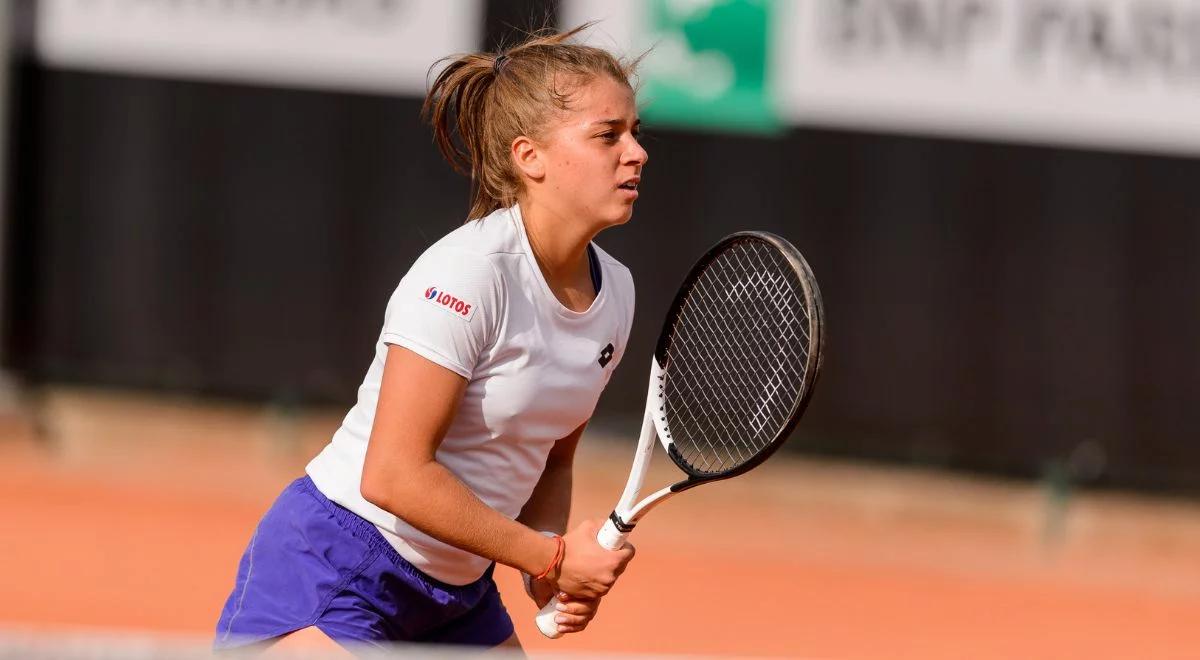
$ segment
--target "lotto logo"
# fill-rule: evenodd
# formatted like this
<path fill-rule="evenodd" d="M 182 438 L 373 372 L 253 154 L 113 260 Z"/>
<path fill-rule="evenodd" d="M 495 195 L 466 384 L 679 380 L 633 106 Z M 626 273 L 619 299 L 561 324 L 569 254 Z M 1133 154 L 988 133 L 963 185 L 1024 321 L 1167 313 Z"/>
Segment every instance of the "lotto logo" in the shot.
<path fill-rule="evenodd" d="M 424 294 L 425 300 L 443 310 L 466 320 L 470 320 L 473 316 L 473 304 L 467 302 L 451 294 L 441 291 L 434 286 L 427 288 Z"/>
<path fill-rule="evenodd" d="M 603 368 L 612 360 L 614 353 L 614 345 L 610 343 L 602 350 L 597 363 Z"/>

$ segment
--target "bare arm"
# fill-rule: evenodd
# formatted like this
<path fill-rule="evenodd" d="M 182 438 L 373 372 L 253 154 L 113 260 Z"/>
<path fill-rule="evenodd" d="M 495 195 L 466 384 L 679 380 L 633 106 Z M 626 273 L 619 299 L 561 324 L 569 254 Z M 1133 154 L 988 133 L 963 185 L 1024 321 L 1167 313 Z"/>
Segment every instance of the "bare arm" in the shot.
<path fill-rule="evenodd" d="M 412 526 L 453 546 L 536 575 L 550 563 L 557 549 L 554 541 L 488 507 L 470 489 L 435 459 L 435 453 L 461 401 L 467 382 L 464 378 L 404 348 L 392 345 L 388 350 L 374 422 L 368 446 L 360 489 L 364 499 L 398 516 Z"/>
<path fill-rule="evenodd" d="M 545 468 L 529 499 L 523 508 L 517 520 L 536 530 L 551 531 L 562 535 L 566 529 L 570 513 L 573 481 L 573 460 L 576 448 L 586 425 L 585 423 L 563 438 L 557 441 L 548 456 Z"/>
<path fill-rule="evenodd" d="M 462 377 L 406 349 L 392 345 L 388 349 L 374 423 L 368 445 L 360 488 L 364 499 L 393 514 L 419 530 L 453 546 L 534 575 L 542 573 L 556 556 L 557 542 L 489 507 L 452 473 L 436 461 L 436 452 L 462 399 L 467 383 Z M 599 523 L 590 520 L 563 536 L 567 548 L 557 570 L 552 570 L 545 578 L 550 585 L 578 598 L 594 598 L 607 592 L 633 556 L 632 546 L 609 552 L 595 541 Z M 540 515 L 565 517 L 569 509 L 569 491 L 562 510 L 552 515 L 547 507 Z M 561 472 L 556 471 L 558 485 L 546 484 L 548 489 L 562 488 Z M 537 501 L 554 499 L 548 494 Z"/>
<path fill-rule="evenodd" d="M 570 434 L 556 442 L 547 459 L 546 467 L 530 498 L 517 519 L 534 529 L 561 533 L 566 529 L 570 512 L 573 480 L 573 462 L 575 451 L 586 426 L 586 422 Z M 576 599 L 560 595 L 555 620 L 561 633 L 575 633 L 584 630 L 597 613 L 601 598 Z M 525 584 L 527 592 L 540 609 L 555 596 L 555 588 L 544 581 L 535 581 L 527 575 Z"/>

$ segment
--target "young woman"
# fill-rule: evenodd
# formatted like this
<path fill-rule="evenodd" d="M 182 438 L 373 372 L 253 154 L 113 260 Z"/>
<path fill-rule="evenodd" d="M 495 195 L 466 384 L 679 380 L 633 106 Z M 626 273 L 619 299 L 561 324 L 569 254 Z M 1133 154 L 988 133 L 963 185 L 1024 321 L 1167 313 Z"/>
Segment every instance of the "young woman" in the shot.
<path fill-rule="evenodd" d="M 639 124 L 628 66 L 601 49 L 569 43 L 581 27 L 568 33 L 536 37 L 499 55 L 473 54 L 453 59 L 436 79 L 423 106 L 440 149 L 454 167 L 468 171 L 475 186 L 468 221 L 429 248 L 405 275 L 389 301 L 374 356 L 354 405 L 331 441 L 267 512 L 251 539 L 217 627 L 216 647 L 285 642 L 378 645 L 394 641 L 519 646 L 491 575 L 496 562 L 524 571 L 538 606 L 557 596 L 561 632 L 581 632 L 634 553 L 632 546 L 609 552 L 595 542 L 599 521 L 587 521 L 566 534 L 575 447 L 610 375 L 624 354 L 633 314 L 634 288 L 630 272 L 591 241 L 600 231 L 629 221 L 647 154 L 638 142 Z"/>

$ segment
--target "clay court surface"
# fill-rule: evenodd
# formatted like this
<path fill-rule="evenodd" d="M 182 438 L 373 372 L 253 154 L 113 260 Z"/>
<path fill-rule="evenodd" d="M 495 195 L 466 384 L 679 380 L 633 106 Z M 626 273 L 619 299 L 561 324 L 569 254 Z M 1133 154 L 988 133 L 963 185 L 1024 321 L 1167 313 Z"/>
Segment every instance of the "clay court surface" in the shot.
<path fill-rule="evenodd" d="M 565 651 L 835 658 L 1200 658 L 1200 505 L 1185 501 L 1107 494 L 1071 498 L 1061 528 L 1054 524 L 1044 491 L 1034 484 L 780 456 L 745 478 L 693 491 L 656 511 L 633 537 L 640 553 L 587 632 L 551 643 L 532 626 L 533 609 L 511 569 L 496 572 L 522 641 L 531 654 Z M 45 392 L 34 405 L 42 432 L 32 434 L 29 415 L 11 418 L 0 429 L 0 531 L 0 630 L 153 632 L 200 640 L 208 636 L 230 587 L 238 558 L 257 520 L 281 488 L 296 476 L 341 420 L 337 409 L 287 414 L 259 406 L 62 389 Z M 623 484 L 636 428 L 623 437 L 590 433 L 578 459 L 574 513 L 594 517 L 606 516 Z"/>

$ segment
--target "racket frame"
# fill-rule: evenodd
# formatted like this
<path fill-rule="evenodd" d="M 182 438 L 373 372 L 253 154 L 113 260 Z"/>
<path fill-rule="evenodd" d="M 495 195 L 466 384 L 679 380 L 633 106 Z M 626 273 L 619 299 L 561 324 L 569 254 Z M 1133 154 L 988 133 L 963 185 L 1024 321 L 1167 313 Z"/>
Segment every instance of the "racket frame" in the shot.
<path fill-rule="evenodd" d="M 674 495 L 700 485 L 730 478 L 745 473 L 767 460 L 791 434 L 807 406 L 820 374 L 824 344 L 823 301 L 813 273 L 800 252 L 787 241 L 769 232 L 744 231 L 729 235 L 712 247 L 693 265 L 678 290 L 669 308 L 652 357 L 646 406 L 637 448 L 626 485 L 616 506 L 598 534 L 597 542 L 611 551 L 623 546 L 628 535 L 645 514 Z M 664 373 L 669 367 L 669 348 L 674 335 L 675 321 L 681 313 L 693 286 L 705 269 L 733 243 L 748 240 L 766 241 L 788 260 L 805 290 L 810 324 L 810 347 L 806 369 L 808 386 L 794 404 L 789 416 L 770 443 L 749 460 L 729 470 L 713 473 L 699 471 L 685 461 L 672 442 L 663 398 L 665 377 Z M 639 499 L 654 451 L 656 438 L 660 440 L 669 457 L 686 474 L 686 478 Z M 537 625 L 543 634 L 552 639 L 561 636 L 553 619 L 555 612 L 553 599 L 536 617 Z"/>
<path fill-rule="evenodd" d="M 652 358 L 646 408 L 637 450 L 626 487 L 609 519 L 614 529 L 622 533 L 621 542 L 647 512 L 673 495 L 706 483 L 723 480 L 745 473 L 767 460 L 790 436 L 808 404 L 821 370 L 824 340 L 823 323 L 823 302 L 812 271 L 799 251 L 787 241 L 769 232 L 757 231 L 742 231 L 727 236 L 707 251 L 693 266 L 679 288 L 669 308 Z M 674 321 L 681 313 L 694 283 L 709 265 L 733 243 L 755 239 L 768 243 L 787 259 L 805 290 L 808 307 L 810 333 L 817 335 L 809 342 L 817 349 L 809 351 L 806 374 L 811 373 L 809 385 L 794 404 L 788 418 L 768 445 L 748 461 L 732 469 L 716 473 L 698 471 L 684 460 L 672 442 L 663 399 L 664 372 L 669 368 L 669 350 L 674 334 Z M 668 455 L 687 477 L 638 501 L 653 452 L 655 435 L 660 440 Z"/>
<path fill-rule="evenodd" d="M 675 328 L 674 321 L 681 313 L 694 283 L 709 265 L 733 243 L 750 240 L 766 242 L 783 255 L 795 271 L 809 302 L 808 308 L 810 332 L 816 336 L 810 338 L 810 347 L 805 373 L 811 375 L 808 386 L 793 406 L 788 418 L 771 442 L 748 461 L 732 469 L 718 473 L 710 473 L 697 470 L 687 463 L 669 441 L 670 437 L 665 418 L 661 420 L 660 434 L 665 432 L 664 447 L 677 466 L 688 475 L 688 479 L 671 487 L 678 492 L 709 482 L 722 480 L 743 474 L 768 459 L 788 438 L 806 409 L 821 371 L 824 342 L 824 317 L 822 297 L 811 269 L 802 255 L 791 243 L 773 233 L 762 231 L 743 231 L 726 236 L 701 257 L 693 266 L 679 288 L 668 310 L 654 353 L 654 368 L 658 368 L 658 377 L 669 368 L 669 351 Z"/>

